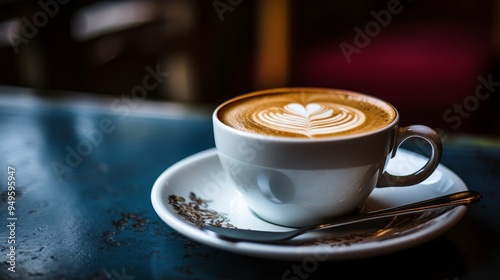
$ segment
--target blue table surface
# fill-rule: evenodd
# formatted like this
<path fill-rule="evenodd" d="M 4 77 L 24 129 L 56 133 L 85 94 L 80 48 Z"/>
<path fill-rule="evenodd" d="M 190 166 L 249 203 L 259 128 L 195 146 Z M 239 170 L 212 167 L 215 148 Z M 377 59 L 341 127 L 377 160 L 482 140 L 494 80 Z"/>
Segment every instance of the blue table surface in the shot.
<path fill-rule="evenodd" d="M 351 279 L 370 278 L 399 279 L 500 279 L 500 201 L 498 195 L 500 172 L 500 146 L 495 139 L 449 137 L 445 142 L 442 163 L 460 176 L 470 188 L 483 193 L 483 201 L 470 207 L 465 217 L 448 232 L 422 245 L 394 253 L 365 259 L 324 262 L 305 272 L 302 262 L 276 261 L 251 257 L 225 252 L 202 245 L 181 235 L 162 222 L 152 208 L 150 194 L 153 183 L 162 172 L 176 162 L 190 155 L 214 146 L 210 115 L 183 109 L 172 104 L 141 102 L 128 102 L 115 98 L 103 99 L 98 102 L 69 98 L 39 98 L 28 90 L 0 88 L 0 220 L 3 228 L 0 232 L 0 279 Z M 15 180 L 15 203 L 9 203 L 8 183 Z M 11 239 L 15 240 L 15 272 L 8 270 L 13 266 L 7 262 L 12 254 Z M 15 223 L 14 238 L 8 226 Z M 8 206 L 16 206 L 11 216 Z"/>

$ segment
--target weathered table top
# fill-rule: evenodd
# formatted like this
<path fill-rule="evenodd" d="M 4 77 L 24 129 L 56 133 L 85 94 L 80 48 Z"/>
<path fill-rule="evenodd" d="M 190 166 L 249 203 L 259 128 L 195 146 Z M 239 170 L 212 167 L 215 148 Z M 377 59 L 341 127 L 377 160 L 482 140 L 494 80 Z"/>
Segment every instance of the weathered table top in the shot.
<path fill-rule="evenodd" d="M 199 244 L 176 232 L 160 220 L 152 207 L 150 198 L 151 188 L 157 177 L 172 164 L 190 155 L 214 146 L 210 116 L 172 104 L 141 102 L 128 102 L 118 99 L 76 101 L 70 98 L 50 99 L 16 93 L 16 89 L 0 87 L 0 194 L 0 219 L 4 225 L 0 233 L 0 279 L 323 279 L 350 279 L 380 277 L 387 279 L 500 279 L 500 144 L 494 139 L 451 137 L 444 144 L 443 164 L 459 175 L 470 188 L 483 193 L 484 201 L 470 207 L 465 217 L 454 227 L 443 235 L 420 246 L 387 255 L 364 259 L 320 263 L 311 271 L 304 271 L 301 262 L 274 261 L 228 253 Z M 7 189 L 14 182 L 15 188 Z M 15 195 L 15 202 L 8 199 Z"/>

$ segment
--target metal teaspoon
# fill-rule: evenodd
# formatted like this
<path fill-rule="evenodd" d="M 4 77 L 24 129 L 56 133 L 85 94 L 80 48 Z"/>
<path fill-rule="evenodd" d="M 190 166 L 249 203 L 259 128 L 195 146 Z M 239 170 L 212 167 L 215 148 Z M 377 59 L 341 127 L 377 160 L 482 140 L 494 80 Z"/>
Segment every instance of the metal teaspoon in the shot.
<path fill-rule="evenodd" d="M 418 202 L 396 207 L 372 211 L 334 220 L 330 222 L 308 226 L 289 231 L 282 232 L 260 231 L 227 228 L 207 225 L 200 228 L 214 234 L 220 238 L 233 241 L 247 241 L 263 243 L 272 243 L 291 239 L 307 232 L 337 227 L 365 221 L 414 213 L 421 212 L 431 209 L 448 207 L 450 208 L 461 205 L 468 205 L 480 201 L 482 198 L 481 194 L 475 191 L 463 191 L 442 196 Z"/>

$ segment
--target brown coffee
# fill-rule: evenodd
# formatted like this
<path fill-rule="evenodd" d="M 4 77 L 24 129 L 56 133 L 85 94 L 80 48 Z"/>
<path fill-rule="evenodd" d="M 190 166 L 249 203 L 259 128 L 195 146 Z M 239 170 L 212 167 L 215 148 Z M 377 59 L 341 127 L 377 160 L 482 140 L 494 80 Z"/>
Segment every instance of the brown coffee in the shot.
<path fill-rule="evenodd" d="M 236 129 L 248 132 L 272 136 L 300 138 L 315 138 L 352 135 L 376 130 L 384 127 L 393 122 L 396 116 L 396 111 L 392 106 L 378 99 L 362 94 L 341 90 L 305 88 L 287 88 L 258 92 L 238 97 L 223 104 L 217 113 L 217 117 L 225 124 Z"/>

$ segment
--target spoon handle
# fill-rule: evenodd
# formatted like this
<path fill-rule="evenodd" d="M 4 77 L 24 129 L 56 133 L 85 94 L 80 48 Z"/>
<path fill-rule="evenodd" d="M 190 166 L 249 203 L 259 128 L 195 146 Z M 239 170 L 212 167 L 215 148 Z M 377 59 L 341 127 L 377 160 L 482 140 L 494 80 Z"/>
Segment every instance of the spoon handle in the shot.
<path fill-rule="evenodd" d="M 344 219 L 335 220 L 334 222 L 309 227 L 308 230 L 319 229 L 323 229 L 337 227 L 342 225 L 346 225 L 359 222 L 400 215 L 422 212 L 430 209 L 446 207 L 451 207 L 461 205 L 469 205 L 479 201 L 483 198 L 480 193 L 475 191 L 463 191 L 434 198 L 418 202 L 396 207 L 372 211 L 367 213 L 344 218 Z"/>

